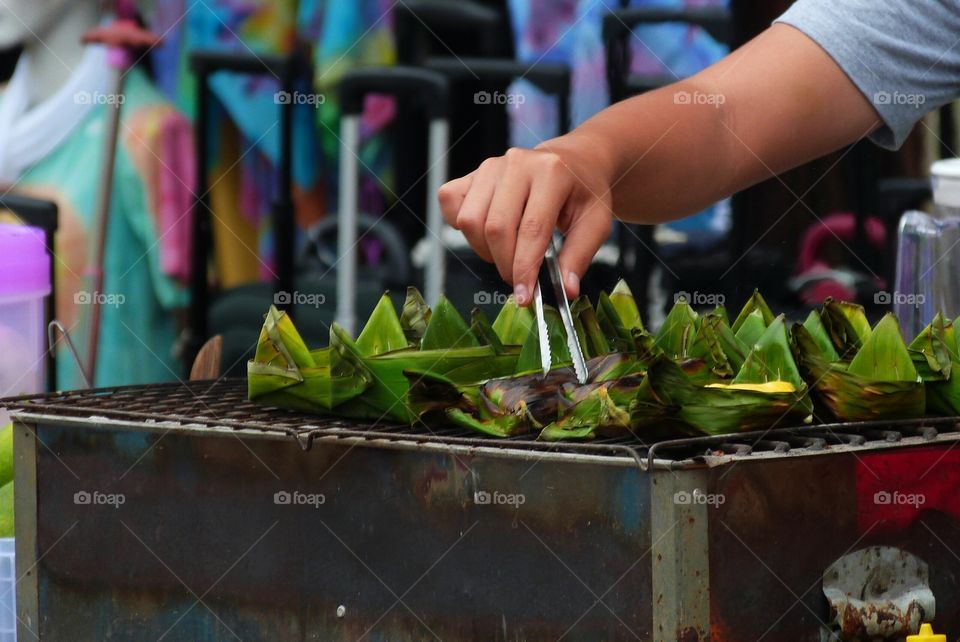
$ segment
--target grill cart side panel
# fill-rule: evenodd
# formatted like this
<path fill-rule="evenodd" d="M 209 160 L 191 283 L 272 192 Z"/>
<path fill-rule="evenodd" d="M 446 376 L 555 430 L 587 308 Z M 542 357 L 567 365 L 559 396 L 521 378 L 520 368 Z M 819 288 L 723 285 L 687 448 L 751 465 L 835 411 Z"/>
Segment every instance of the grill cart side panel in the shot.
<path fill-rule="evenodd" d="M 366 633 L 374 640 L 474 639 L 497 640 L 589 640 L 652 639 L 650 479 L 635 463 L 586 461 L 531 453 L 513 457 L 362 446 L 317 440 L 309 451 L 288 436 L 217 430 L 170 429 L 158 424 L 132 425 L 95 419 L 17 423 L 15 447 L 19 461 L 35 461 L 35 550 L 20 539 L 19 572 L 34 566 L 19 588 L 21 625 L 47 640 L 193 639 L 356 640 Z M 18 465 L 18 492 L 31 487 L 32 467 Z M 17 514 L 21 535 L 30 524 L 19 509 L 30 510 L 24 493 Z"/>
<path fill-rule="evenodd" d="M 490 439 L 459 428 L 372 424 L 279 411 L 246 401 L 244 382 L 226 381 L 57 393 L 7 401 L 15 420 L 18 600 L 21 639 L 70 640 L 172 639 L 395 640 L 586 640 L 819 642 L 832 609 L 850 607 L 850 596 L 900 594 L 937 630 L 953 636 L 960 630 L 960 435 L 956 417 L 809 426 L 643 444 L 632 435 L 579 445 Z M 901 629 L 878 639 L 902 639 L 904 623 L 871 596 L 865 626 Z M 856 629 L 848 608 L 842 621 L 850 632 Z"/>

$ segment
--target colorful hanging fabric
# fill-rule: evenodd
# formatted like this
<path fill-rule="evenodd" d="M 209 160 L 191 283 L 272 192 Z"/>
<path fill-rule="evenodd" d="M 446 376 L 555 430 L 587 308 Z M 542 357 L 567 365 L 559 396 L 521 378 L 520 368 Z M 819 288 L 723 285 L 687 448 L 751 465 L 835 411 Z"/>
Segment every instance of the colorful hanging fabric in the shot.
<path fill-rule="evenodd" d="M 94 238 L 96 197 L 107 125 L 109 74 L 105 48 L 90 45 L 72 76 L 60 90 L 39 105 L 30 106 L 25 95 L 32 80 L 28 60 L 23 57 L 0 100 L 0 152 L 4 179 L 16 182 L 17 191 L 57 203 L 60 218 L 55 250 L 57 258 L 57 314 L 85 356 L 87 327 L 94 297 L 102 304 L 99 360 L 94 379 L 96 386 L 174 381 L 180 370 L 173 353 L 177 330 L 174 311 L 188 301 L 183 283 L 188 274 L 193 185 L 192 134 L 188 121 L 170 104 L 163 99 L 138 67 L 127 73 L 106 248 L 104 292 L 90 292 L 91 255 Z M 83 380 L 65 349 L 58 360 L 58 386 L 62 389 L 82 387 Z M 27 151 L 19 148 L 32 139 L 40 142 Z"/>

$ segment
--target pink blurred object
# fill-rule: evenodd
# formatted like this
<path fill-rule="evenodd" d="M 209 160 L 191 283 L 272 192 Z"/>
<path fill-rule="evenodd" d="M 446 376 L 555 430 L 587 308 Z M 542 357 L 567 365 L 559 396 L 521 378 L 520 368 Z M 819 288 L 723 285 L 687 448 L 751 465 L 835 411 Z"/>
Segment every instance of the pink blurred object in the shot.
<path fill-rule="evenodd" d="M 136 8 L 132 0 L 114 0 L 114 7 L 115 20 L 109 25 L 96 27 L 87 32 L 82 39 L 83 44 L 98 43 L 109 47 L 108 63 L 114 68 L 120 70 L 127 70 L 136 63 L 134 52 L 155 47 L 162 42 L 162 38 L 158 35 L 141 26 L 136 20 Z"/>
<path fill-rule="evenodd" d="M 161 241 L 161 264 L 164 272 L 184 282 L 189 278 L 191 265 L 190 249 L 192 244 L 192 213 L 196 174 L 192 127 L 187 120 L 181 117 L 168 117 L 163 124 L 159 139 L 162 147 L 162 157 L 167 161 L 159 164 L 159 202 L 157 209 L 159 226 L 158 237 Z"/>
<path fill-rule="evenodd" d="M 830 267 L 821 256 L 821 252 L 827 243 L 838 239 L 846 243 L 853 241 L 856 229 L 856 222 L 853 213 L 842 212 L 830 215 L 810 226 L 804 234 L 801 244 L 801 248 L 797 263 L 797 273 L 801 273 L 817 268 Z M 883 224 L 879 219 L 871 217 L 865 221 L 865 229 L 869 242 L 878 248 L 883 250 L 886 240 L 886 230 Z"/>
<path fill-rule="evenodd" d="M 857 276 L 854 271 L 833 266 L 824 257 L 825 251 L 831 242 L 839 242 L 846 245 L 854 241 L 856 232 L 856 219 L 852 213 L 843 212 L 829 215 L 808 228 L 803 237 L 797 262 L 795 282 L 803 284 L 800 290 L 800 296 L 804 303 L 814 305 L 821 303 L 828 297 L 840 300 L 855 301 L 857 293 L 854 283 Z M 885 247 L 887 235 L 885 227 L 879 219 L 871 217 L 865 221 L 864 229 L 870 244 L 882 251 Z M 881 289 L 886 285 L 880 280 L 875 278 L 875 286 Z"/>
<path fill-rule="evenodd" d="M 102 44 L 109 47 L 108 63 L 116 69 L 125 70 L 131 68 L 136 61 L 134 51 L 153 48 L 162 42 L 161 37 L 142 27 L 133 18 L 118 18 L 109 25 L 97 27 L 88 31 L 82 38 L 83 44 Z"/>

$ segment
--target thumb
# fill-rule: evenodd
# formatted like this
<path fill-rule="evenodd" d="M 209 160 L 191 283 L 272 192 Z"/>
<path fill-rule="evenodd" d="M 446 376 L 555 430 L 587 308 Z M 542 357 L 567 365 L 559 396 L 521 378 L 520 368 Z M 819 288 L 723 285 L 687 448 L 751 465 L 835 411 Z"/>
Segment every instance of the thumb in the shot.
<path fill-rule="evenodd" d="M 559 258 L 567 295 L 571 300 L 579 295 L 581 280 L 599 249 L 609 237 L 612 226 L 612 218 L 603 204 L 597 204 L 576 217 L 566 232 L 565 239 Z"/>
<path fill-rule="evenodd" d="M 474 172 L 450 181 L 442 185 L 439 189 L 437 195 L 445 222 L 452 227 L 456 228 L 456 222 L 459 211 L 473 182 Z"/>

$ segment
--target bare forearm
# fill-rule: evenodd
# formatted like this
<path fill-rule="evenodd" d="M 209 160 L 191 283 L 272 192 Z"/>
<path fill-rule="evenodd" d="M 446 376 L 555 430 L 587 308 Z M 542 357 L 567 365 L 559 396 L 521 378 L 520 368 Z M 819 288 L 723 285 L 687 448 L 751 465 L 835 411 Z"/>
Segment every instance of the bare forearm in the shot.
<path fill-rule="evenodd" d="M 610 231 L 612 216 L 645 224 L 685 217 L 738 190 L 863 137 L 881 123 L 872 106 L 821 47 L 792 27 L 776 25 L 720 62 L 692 78 L 608 108 L 567 135 L 543 143 L 535 150 L 510 149 L 504 156 L 488 159 L 476 170 L 443 186 L 438 194 L 446 222 L 461 230 L 480 256 L 495 263 L 503 279 L 513 284 L 518 303 L 529 303 L 540 264 L 553 230 L 558 227 L 566 235 L 560 258 L 569 297 L 579 294 L 579 280 Z"/>
<path fill-rule="evenodd" d="M 689 215 L 734 192 L 859 139 L 880 125 L 876 112 L 827 54 L 798 30 L 778 24 L 720 62 L 692 78 L 617 104 L 597 115 L 566 136 L 543 144 L 542 148 L 564 149 L 584 154 L 590 164 L 601 168 L 609 180 L 614 213 L 622 219 L 648 223 L 670 220 Z"/>

